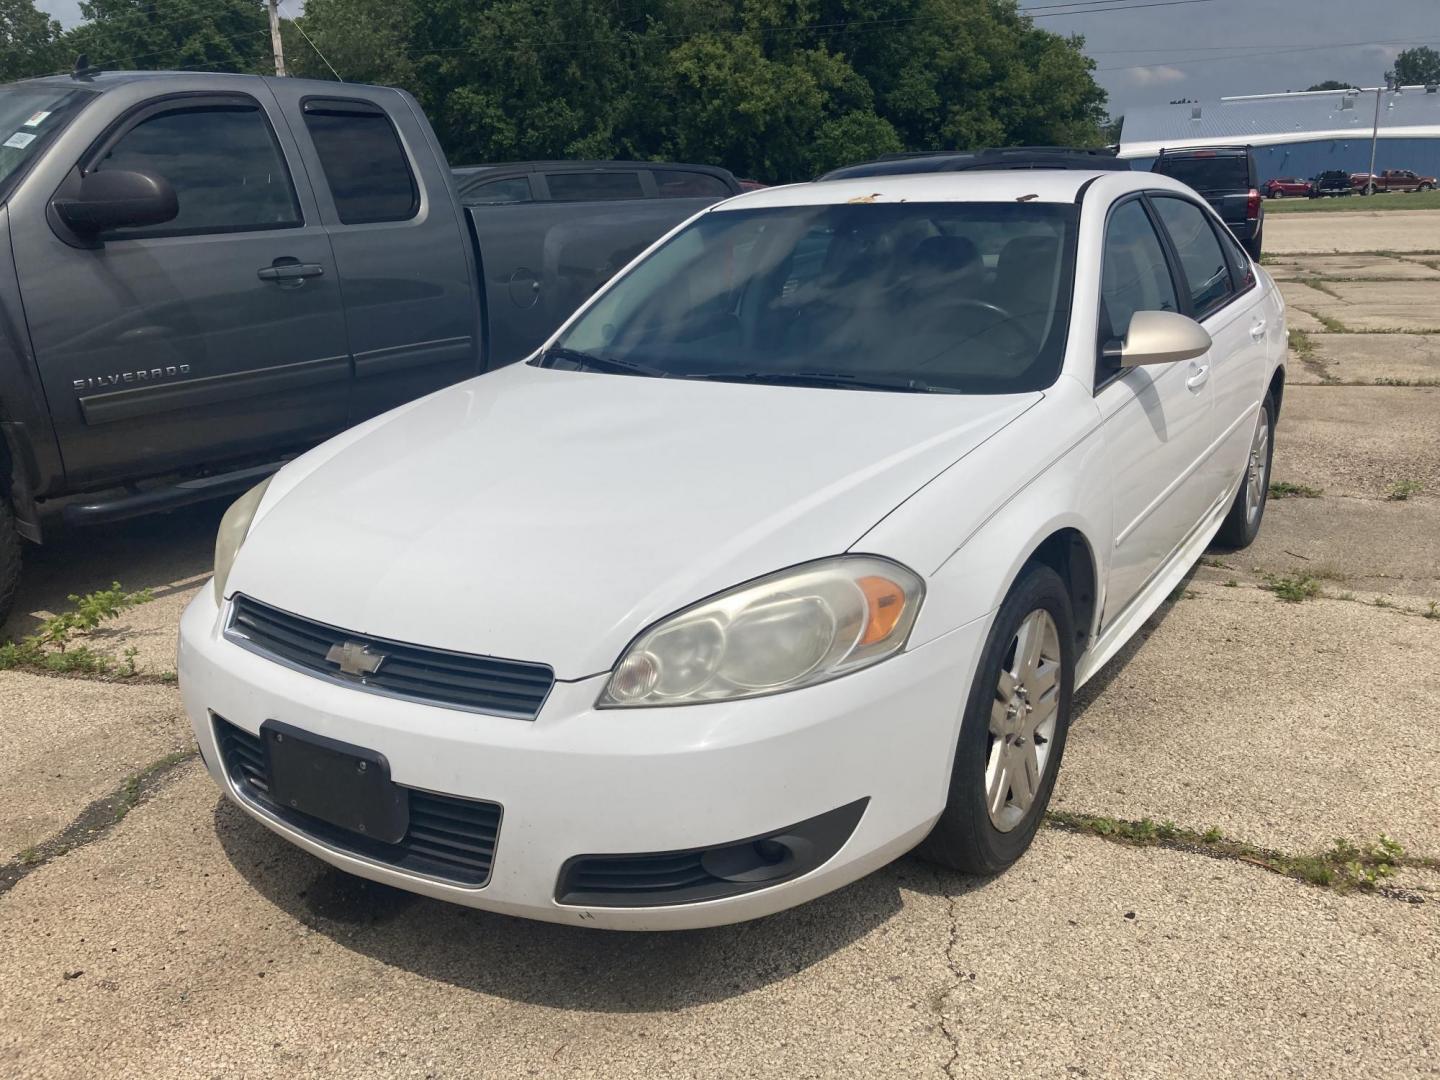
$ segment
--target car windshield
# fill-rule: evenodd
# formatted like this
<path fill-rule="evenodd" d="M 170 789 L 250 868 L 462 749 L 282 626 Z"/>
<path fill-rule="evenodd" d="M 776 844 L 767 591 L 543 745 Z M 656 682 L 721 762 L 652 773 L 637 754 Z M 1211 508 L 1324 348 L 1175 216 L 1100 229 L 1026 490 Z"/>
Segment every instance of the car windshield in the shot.
<path fill-rule="evenodd" d="M 1043 389 L 1058 376 L 1070 304 L 1076 210 L 1070 203 L 856 203 L 717 211 L 704 215 L 682 230 L 624 276 L 536 359 L 539 365 L 657 376 L 921 392 L 1010 393 Z"/>
<path fill-rule="evenodd" d="M 0 195 L 4 194 L 8 180 L 17 174 L 23 164 L 42 150 L 50 135 L 59 130 L 82 103 L 93 95 L 66 87 L 12 85 L 0 87 Z"/>
<path fill-rule="evenodd" d="M 1212 155 L 1208 156 L 1162 156 L 1157 161 L 1152 171 L 1175 178 L 1201 193 L 1211 192 L 1245 190 L 1249 188 L 1247 157 L 1240 155 Z"/>

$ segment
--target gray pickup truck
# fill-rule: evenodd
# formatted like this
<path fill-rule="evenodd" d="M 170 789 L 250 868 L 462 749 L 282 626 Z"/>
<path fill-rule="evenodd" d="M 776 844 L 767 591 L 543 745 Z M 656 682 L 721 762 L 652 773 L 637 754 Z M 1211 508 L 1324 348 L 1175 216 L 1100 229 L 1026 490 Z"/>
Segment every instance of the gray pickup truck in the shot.
<path fill-rule="evenodd" d="M 544 288 L 545 273 L 505 263 L 503 242 L 489 264 L 435 135 L 415 100 L 401 90 L 328 82 L 197 73 L 110 73 L 36 79 L 0 88 L 0 624 L 17 589 L 22 538 L 39 543 L 57 506 L 70 524 L 99 523 L 238 492 L 312 444 L 386 409 L 485 370 L 492 324 L 501 327 L 507 362 L 538 344 L 589 292 Z M 665 222 L 648 215 L 585 252 L 614 272 L 616 251 L 638 251 L 681 217 L 679 204 Z M 529 320 L 521 335 L 503 326 L 513 308 Z"/>

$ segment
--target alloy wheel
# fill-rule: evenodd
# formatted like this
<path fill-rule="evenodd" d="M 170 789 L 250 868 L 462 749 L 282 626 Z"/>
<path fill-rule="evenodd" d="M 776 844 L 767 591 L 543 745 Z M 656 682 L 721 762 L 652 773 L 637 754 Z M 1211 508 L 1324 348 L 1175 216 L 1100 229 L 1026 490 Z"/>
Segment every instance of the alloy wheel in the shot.
<path fill-rule="evenodd" d="M 1252 441 L 1246 475 L 1246 522 L 1253 525 L 1261 512 L 1268 480 L 1270 427 L 1267 414 L 1262 410 Z"/>
<path fill-rule="evenodd" d="M 993 826 L 1006 833 L 1020 825 L 1037 799 L 1048 761 L 1059 713 L 1061 654 L 1056 622 L 1047 610 L 1037 609 L 1030 612 L 1019 624 L 1001 667 L 990 712 L 988 756 L 985 773 L 986 806 Z"/>

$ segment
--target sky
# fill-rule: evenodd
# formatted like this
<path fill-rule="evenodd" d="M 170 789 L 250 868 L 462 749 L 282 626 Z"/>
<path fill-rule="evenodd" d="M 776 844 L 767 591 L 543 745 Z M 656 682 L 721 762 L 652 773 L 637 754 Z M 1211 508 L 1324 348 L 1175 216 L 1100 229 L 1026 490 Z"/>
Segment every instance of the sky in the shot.
<path fill-rule="evenodd" d="M 1109 110 L 1116 117 L 1129 108 L 1184 98 L 1212 101 L 1220 96 L 1298 90 L 1328 79 L 1375 86 L 1400 50 L 1421 43 L 1440 49 L 1440 0 L 1078 0 L 1064 5 L 1058 0 L 1021 0 L 1021 4 L 1044 30 L 1084 36 L 1086 52 L 1097 62 L 1096 78 L 1110 95 Z M 68 26 L 79 20 L 78 0 L 38 0 L 38 5 Z M 299 12 L 303 0 L 288 0 L 284 10 Z"/>

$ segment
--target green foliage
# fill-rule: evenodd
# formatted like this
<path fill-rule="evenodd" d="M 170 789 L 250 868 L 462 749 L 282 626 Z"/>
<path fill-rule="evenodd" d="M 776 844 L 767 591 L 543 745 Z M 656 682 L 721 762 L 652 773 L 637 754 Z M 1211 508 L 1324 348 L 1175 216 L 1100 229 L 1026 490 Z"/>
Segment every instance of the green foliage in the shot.
<path fill-rule="evenodd" d="M 36 632 L 17 641 L 0 644 L 0 670 L 21 668 L 66 675 L 112 675 L 132 677 L 138 674 L 135 648 L 126 648 L 124 663 L 117 665 L 114 659 L 75 641 L 125 611 L 154 598 L 149 590 L 126 592 L 117 581 L 111 588 L 80 596 L 72 594 L 69 599 L 73 606 L 71 610 L 46 620 Z"/>
<path fill-rule="evenodd" d="M 61 32 L 60 24 L 36 8 L 32 0 L 0 0 L 0 83 L 53 71 L 61 63 L 56 45 Z"/>
<path fill-rule="evenodd" d="M 1405 478 L 1396 481 L 1389 485 L 1386 492 L 1386 500 L 1391 501 L 1407 501 L 1413 496 L 1419 494 L 1423 491 L 1423 484 L 1413 479 Z"/>
<path fill-rule="evenodd" d="M 1401 51 L 1398 55 L 1392 72 L 1388 73 L 1399 84 L 1408 85 L 1440 83 L 1440 53 L 1426 46 L 1418 46 Z"/>
<path fill-rule="evenodd" d="M 1326 80 L 1324 81 L 1307 87 L 1307 91 L 1345 90 L 1352 88 L 1354 84 L 1333 80 Z"/>
<path fill-rule="evenodd" d="M 1269 495 L 1273 498 L 1317 498 L 1323 494 L 1322 489 L 1308 485 L 1282 481 L 1271 481 L 1269 488 Z"/>
<path fill-rule="evenodd" d="M 576 156 L 678 159 L 719 164 L 769 182 L 805 179 L 834 166 L 901 149 L 939 149 L 1023 143 L 1100 143 L 1104 100 L 1080 41 L 1039 30 L 1008 0 L 659 0 L 636 14 L 596 0 L 495 0 L 482 6 L 454 0 L 309 0 L 299 24 L 315 45 L 287 27 L 287 57 L 298 74 L 331 78 L 321 52 L 345 79 L 403 86 L 417 95 L 454 164 Z"/>
<path fill-rule="evenodd" d="M 81 0 L 80 9 L 86 21 L 62 36 L 66 66 L 78 55 L 84 53 L 92 65 L 105 69 L 173 69 L 259 73 L 272 69 L 267 15 L 262 0 Z"/>
<path fill-rule="evenodd" d="M 1317 579 L 1308 574 L 1282 575 L 1266 575 L 1264 588 L 1273 593 L 1280 599 L 1289 602 L 1301 602 L 1321 595 L 1321 586 Z"/>

